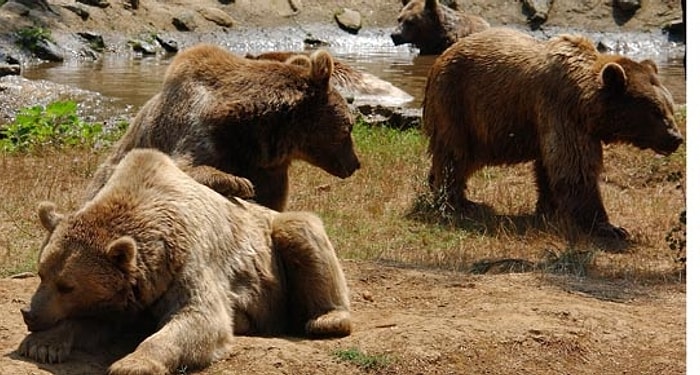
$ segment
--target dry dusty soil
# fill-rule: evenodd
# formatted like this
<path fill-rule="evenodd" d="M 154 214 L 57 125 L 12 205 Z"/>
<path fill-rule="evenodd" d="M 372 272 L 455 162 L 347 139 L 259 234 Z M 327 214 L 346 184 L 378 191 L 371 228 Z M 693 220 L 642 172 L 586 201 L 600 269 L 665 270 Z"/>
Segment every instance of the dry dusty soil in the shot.
<path fill-rule="evenodd" d="M 684 282 L 659 283 L 652 285 L 537 273 L 476 275 L 407 268 L 367 262 L 343 261 L 352 292 L 354 331 L 350 337 L 334 340 L 239 337 L 237 350 L 228 358 L 203 370 L 181 369 L 183 374 L 432 374 L 684 374 L 686 370 L 685 342 L 686 292 Z M 0 374 L 50 374 L 65 375 L 102 374 L 109 364 L 128 350 L 122 342 L 96 349 L 94 353 L 75 352 L 67 363 L 56 365 L 42 365 L 18 357 L 16 349 L 27 332 L 18 309 L 29 301 L 38 283 L 38 277 L 0 279 Z M 187 2 L 142 0 L 138 11 L 127 11 L 117 0 L 107 9 L 91 8 L 91 18 L 84 22 L 61 7 L 56 28 L 137 31 L 139 24 L 155 29 L 169 29 L 172 15 L 186 7 Z M 304 3 L 299 22 L 313 12 L 318 1 L 205 1 L 200 4 L 222 8 L 232 14 L 239 27 L 254 19 L 261 25 L 265 13 L 276 15 L 268 23 L 291 19 L 282 12 L 271 12 L 269 8 L 284 9 Z M 577 25 L 611 24 L 610 2 L 590 1 L 561 0 L 555 3 L 550 22 L 569 25 L 572 17 L 588 19 Z M 646 8 L 635 18 L 621 26 L 612 24 L 613 28 L 646 29 L 680 16 L 678 7 L 665 0 L 657 0 L 653 9 Z M 478 0 L 468 9 L 483 14 L 495 24 L 524 18 L 517 1 Z M 399 2 L 375 2 L 376 9 L 369 9 L 370 1 L 339 1 L 338 6 L 355 6 L 365 13 L 369 25 L 393 25 Z M 328 7 L 315 18 L 331 19 L 335 7 Z M 19 19 L 12 15 L 4 15 L 4 26 Z M 51 3 L 68 4 L 66 0 Z"/>
<path fill-rule="evenodd" d="M 685 289 L 681 283 L 643 287 L 636 284 L 616 283 L 537 273 L 476 275 L 404 268 L 365 262 L 343 261 L 352 292 L 354 333 L 346 338 L 320 341 L 292 338 L 239 337 L 237 350 L 228 358 L 200 371 L 184 369 L 180 373 L 221 374 L 535 374 L 685 374 Z M 71 375 L 103 373 L 110 362 L 124 354 L 126 344 L 95 348 L 95 353 L 75 352 L 67 363 L 56 365 L 42 365 L 20 358 L 15 351 L 26 332 L 19 310 L 29 299 L 38 282 L 37 277 L 0 279 L 0 373 L 5 374 L 48 374 Z M 348 358 L 359 353 L 354 362 Z"/>

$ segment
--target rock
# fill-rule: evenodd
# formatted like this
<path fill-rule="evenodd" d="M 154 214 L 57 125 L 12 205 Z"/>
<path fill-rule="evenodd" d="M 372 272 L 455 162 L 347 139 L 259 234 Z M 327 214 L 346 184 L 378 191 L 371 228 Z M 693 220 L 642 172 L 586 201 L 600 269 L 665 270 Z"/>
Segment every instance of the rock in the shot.
<path fill-rule="evenodd" d="M 19 16 L 25 17 L 29 15 L 31 10 L 31 9 L 26 6 L 23 4 L 13 1 L 9 1 L 2 6 L 2 10 L 6 12 L 13 13 Z"/>
<path fill-rule="evenodd" d="M 319 39 L 308 34 L 306 38 L 304 38 L 303 42 L 306 47 L 311 48 L 326 47 L 330 45 L 330 43 L 324 40 Z"/>
<path fill-rule="evenodd" d="M 17 5 L 24 7 L 30 10 L 37 10 L 45 12 L 49 12 L 57 14 L 51 7 L 46 0 L 9 0 L 5 5 L 4 9 L 8 9 L 7 6 L 11 7 Z M 20 9 L 20 7 L 16 9 Z"/>
<path fill-rule="evenodd" d="M 5 63 L 1 63 L 0 61 L 0 77 L 10 75 L 19 75 L 21 71 L 21 69 L 20 65 L 11 64 Z"/>
<path fill-rule="evenodd" d="M 110 6 L 110 4 L 108 0 L 75 0 L 77 1 L 84 4 L 91 6 L 99 7 L 101 8 L 105 8 Z"/>
<path fill-rule="evenodd" d="M 79 5 L 74 5 L 70 4 L 68 5 L 63 5 L 64 8 L 74 13 L 79 16 L 82 20 L 86 20 L 88 19 L 90 15 L 88 11 L 83 7 Z"/>
<path fill-rule="evenodd" d="M 220 9 L 212 7 L 208 7 L 199 9 L 199 13 L 203 16 L 202 17 L 220 26 L 227 27 L 233 27 L 234 21 L 227 13 Z"/>
<path fill-rule="evenodd" d="M 141 40 L 130 40 L 128 43 L 130 44 L 134 52 L 140 53 L 144 55 L 156 55 L 156 46 L 148 42 Z"/>
<path fill-rule="evenodd" d="M 87 41 L 90 47 L 94 50 L 100 52 L 104 51 L 105 45 L 103 37 L 99 34 L 91 32 L 78 32 L 77 34 L 86 41 Z"/>
<path fill-rule="evenodd" d="M 47 39 L 37 40 L 35 45 L 32 47 L 32 51 L 35 56 L 43 60 L 54 62 L 60 62 L 64 61 L 63 53 L 63 49 L 50 40 Z"/>
<path fill-rule="evenodd" d="M 125 0 L 123 3 L 124 8 L 126 9 L 130 9 L 134 10 L 138 9 L 140 5 L 140 1 L 138 0 Z"/>
<path fill-rule="evenodd" d="M 156 34 L 155 38 L 156 40 L 165 51 L 169 53 L 177 53 L 179 49 L 178 44 L 178 42 L 172 39 L 164 39 Z"/>
<path fill-rule="evenodd" d="M 362 26 L 362 19 L 361 14 L 357 11 L 348 8 L 344 8 L 344 9 L 335 13 L 335 19 L 341 29 L 353 34 L 357 34 L 359 30 Z"/>
<path fill-rule="evenodd" d="M 356 107 L 356 108 L 363 116 L 366 122 L 372 125 L 384 125 L 401 130 L 405 130 L 411 128 L 418 128 L 422 117 L 420 108 L 406 108 L 398 107 L 392 108 L 379 105 L 361 105 Z"/>
<path fill-rule="evenodd" d="M 4 62 L 5 63 L 12 65 L 20 65 L 20 60 L 8 54 L 3 51 L 2 46 L 0 46 L 0 63 Z"/>
<path fill-rule="evenodd" d="M 185 11 L 173 18 L 172 23 L 178 31 L 193 31 L 197 28 L 197 24 L 195 18 L 195 14 L 190 11 Z"/>
<path fill-rule="evenodd" d="M 640 8 L 641 8 L 641 2 L 638 0 L 615 0 L 613 4 L 613 6 L 625 12 L 634 12 Z"/>
<path fill-rule="evenodd" d="M 549 13 L 553 0 L 523 0 L 523 5 L 527 11 L 528 17 L 528 21 L 533 29 L 536 29 L 547 20 Z"/>

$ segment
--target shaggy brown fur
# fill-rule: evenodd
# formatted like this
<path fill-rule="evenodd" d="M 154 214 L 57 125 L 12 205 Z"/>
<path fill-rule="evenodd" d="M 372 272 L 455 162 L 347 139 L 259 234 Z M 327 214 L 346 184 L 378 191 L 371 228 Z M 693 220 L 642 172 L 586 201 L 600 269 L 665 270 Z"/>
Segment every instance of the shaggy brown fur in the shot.
<path fill-rule="evenodd" d="M 464 208 L 472 204 L 463 196 L 467 178 L 483 166 L 520 163 L 533 160 L 539 194 L 536 211 L 543 214 L 561 213 L 575 222 L 586 231 L 601 236 L 627 237 L 626 230 L 610 225 L 597 184 L 603 166 L 602 143 L 627 143 L 665 155 L 674 152 L 682 142 L 674 117 L 674 106 L 670 93 L 659 81 L 655 64 L 648 60 L 637 62 L 623 56 L 599 54 L 589 40 L 579 36 L 563 35 L 542 43 L 516 30 L 494 28 L 460 40 L 437 59 L 429 73 L 423 109 L 424 130 L 429 137 L 432 162 L 430 181 L 434 192 L 445 197 L 453 207 Z"/>
<path fill-rule="evenodd" d="M 460 38 L 485 30 L 489 27 L 489 23 L 481 17 L 451 9 L 435 0 L 402 0 L 404 6 L 400 12 L 398 19 L 399 26 L 391 35 L 392 41 L 397 45 L 410 43 L 419 48 L 421 55 L 438 55 L 454 43 Z"/>
<path fill-rule="evenodd" d="M 376 97 L 374 100 L 389 103 L 394 103 L 401 105 L 413 100 L 412 96 L 388 82 L 368 73 L 360 71 L 338 60 L 334 60 L 334 67 L 331 78 L 331 84 L 349 101 L 362 101 L 363 98 L 372 97 Z M 256 59 L 263 59 L 281 61 L 286 61 L 298 54 L 294 52 L 280 51 L 262 53 L 258 55 L 248 55 L 245 57 Z"/>
<path fill-rule="evenodd" d="M 49 235 L 41 251 L 38 268 L 41 282 L 28 307 L 21 310 L 30 333 L 20 345 L 19 353 L 40 362 L 63 362 L 74 348 L 98 344 L 95 337 L 108 338 L 110 333 L 120 334 L 119 323 L 148 313 L 156 319 L 157 330 L 138 345 L 135 351 L 111 365 L 109 374 L 172 374 L 178 369 L 205 366 L 228 355 L 236 333 L 265 335 L 298 334 L 314 337 L 343 336 L 351 333 L 349 294 L 344 275 L 321 221 L 314 214 L 299 212 L 281 213 L 235 198 L 230 201 L 194 180 L 177 168 L 168 156 L 158 151 L 143 149 L 127 153 L 103 189 L 77 212 L 67 215 L 57 213 L 52 203 L 40 205 L 39 216 Z"/>
<path fill-rule="evenodd" d="M 100 166 L 87 192 L 88 199 L 95 195 L 109 177 L 114 166 L 133 148 L 156 148 L 191 166 L 187 168 L 197 180 L 206 184 L 212 169 L 240 177 L 237 186 L 246 194 L 245 179 L 250 180 L 255 188 L 255 201 L 276 210 L 283 210 L 286 204 L 288 188 L 288 168 L 294 159 L 304 160 L 338 177 L 346 178 L 360 167 L 355 153 L 351 133 L 354 120 L 344 99 L 329 83 L 334 65 L 331 55 L 322 50 L 308 56 L 297 56 L 288 63 L 266 60 L 252 60 L 237 56 L 213 45 L 200 45 L 180 52 L 167 70 L 162 90 L 144 105 L 108 159 Z M 212 167 L 202 171 L 201 166 Z"/>

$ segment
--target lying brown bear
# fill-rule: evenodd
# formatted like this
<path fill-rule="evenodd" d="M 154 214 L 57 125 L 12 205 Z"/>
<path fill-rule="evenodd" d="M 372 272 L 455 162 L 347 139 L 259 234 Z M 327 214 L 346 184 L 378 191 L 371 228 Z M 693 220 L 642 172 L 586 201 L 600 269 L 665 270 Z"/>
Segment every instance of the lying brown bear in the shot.
<path fill-rule="evenodd" d="M 231 201 L 197 182 L 179 169 L 168 156 L 156 150 L 133 150 L 121 160 L 103 189 L 77 212 L 66 215 L 58 214 L 52 204 L 41 204 L 38 215 L 49 234 L 41 251 L 38 268 L 41 282 L 28 307 L 21 310 L 30 333 L 20 345 L 19 354 L 41 362 L 64 362 L 73 349 L 96 345 L 96 338 L 109 338 L 120 325 L 147 313 L 156 318 L 158 328 L 131 353 L 111 365 L 108 374 L 167 374 L 181 368 L 203 367 L 230 354 L 235 334 L 281 335 L 298 334 L 313 337 L 345 336 L 351 333 L 348 290 L 343 272 L 320 220 L 314 214 L 299 212 L 281 213 L 235 198 Z"/>
<path fill-rule="evenodd" d="M 429 150 L 433 158 L 429 181 L 435 194 L 443 196 L 450 205 L 458 209 L 468 208 L 472 203 L 465 198 L 464 191 L 467 180 L 474 172 L 487 165 L 502 165 L 533 161 L 538 191 L 537 212 L 544 215 L 560 214 L 576 223 L 586 232 L 605 237 L 627 238 L 627 231 L 610 223 L 602 201 L 598 183 L 603 164 L 602 143 L 627 143 L 665 155 L 674 152 L 683 141 L 674 119 L 674 104 L 670 93 L 659 81 L 656 64 L 649 60 L 638 62 L 622 56 L 599 54 L 589 39 L 578 36 L 563 35 L 541 42 L 519 31 L 502 28 L 492 28 L 461 40 L 448 49 L 436 60 L 429 73 L 423 109 L 424 131 L 430 137 Z"/>

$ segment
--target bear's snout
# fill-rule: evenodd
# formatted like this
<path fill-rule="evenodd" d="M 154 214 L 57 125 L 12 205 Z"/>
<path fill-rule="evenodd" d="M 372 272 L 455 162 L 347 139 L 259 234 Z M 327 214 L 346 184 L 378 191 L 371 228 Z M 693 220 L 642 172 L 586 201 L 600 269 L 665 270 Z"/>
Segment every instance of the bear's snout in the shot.
<path fill-rule="evenodd" d="M 52 325 L 51 323 L 43 322 L 35 312 L 29 307 L 25 307 L 20 309 L 24 321 L 29 331 L 33 332 L 40 331 L 50 328 Z"/>
<path fill-rule="evenodd" d="M 401 29 L 396 29 L 395 31 L 390 34 L 392 41 L 394 44 L 396 46 L 408 43 L 408 42 L 404 37 L 402 34 Z"/>
<path fill-rule="evenodd" d="M 25 307 L 20 309 L 23 319 L 30 331 L 33 331 L 32 326 L 36 325 L 36 320 L 37 320 L 36 316 L 33 312 L 29 307 Z"/>

